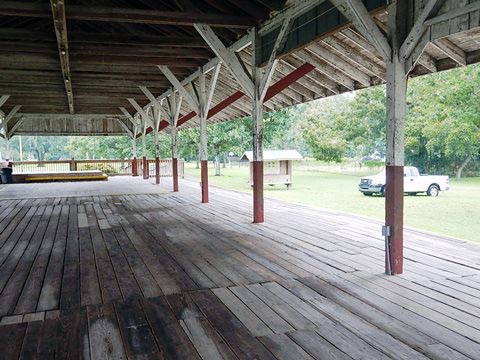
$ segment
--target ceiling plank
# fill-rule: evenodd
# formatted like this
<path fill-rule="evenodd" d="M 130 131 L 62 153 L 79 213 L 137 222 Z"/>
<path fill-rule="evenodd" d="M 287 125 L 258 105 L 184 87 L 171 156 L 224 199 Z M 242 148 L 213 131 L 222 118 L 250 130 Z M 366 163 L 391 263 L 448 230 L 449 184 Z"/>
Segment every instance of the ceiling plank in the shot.
<path fill-rule="evenodd" d="M 251 17 L 224 14 L 202 13 L 195 11 L 164 11 L 129 8 L 69 5 L 66 14 L 69 20 L 96 21 L 109 22 L 160 25 L 192 26 L 196 23 L 201 23 L 208 24 L 213 27 L 217 27 L 246 29 L 255 25 L 255 19 Z M 1 1 L 0 4 L 0 15 L 7 16 L 50 18 L 50 9 L 43 3 L 3 1 Z"/>

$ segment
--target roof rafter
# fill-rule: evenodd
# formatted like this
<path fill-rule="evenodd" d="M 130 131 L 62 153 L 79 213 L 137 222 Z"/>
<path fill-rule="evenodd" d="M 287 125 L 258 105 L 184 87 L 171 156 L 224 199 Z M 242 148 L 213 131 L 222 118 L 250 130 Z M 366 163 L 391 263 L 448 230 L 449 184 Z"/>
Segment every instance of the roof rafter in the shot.
<path fill-rule="evenodd" d="M 9 99 L 10 95 L 2 95 L 0 98 L 0 107 L 4 105 L 5 102 Z"/>
<path fill-rule="evenodd" d="M 51 0 L 51 9 L 53 17 L 56 36 L 63 79 L 65 86 L 68 104 L 70 113 L 74 114 L 73 94 L 71 82 L 71 78 L 69 60 L 69 51 L 67 31 L 64 2 L 61 0 Z"/>
<path fill-rule="evenodd" d="M 414 25 L 404 41 L 400 48 L 399 55 L 401 61 L 405 61 L 411 54 L 420 40 L 427 27 L 425 24 L 425 20 L 434 14 L 436 14 L 443 4 L 444 4 L 445 0 L 430 0 L 425 6 L 423 10 L 418 17 Z"/>
<path fill-rule="evenodd" d="M 373 44 L 386 61 L 390 61 L 392 57 L 392 52 L 391 47 L 385 35 L 380 30 L 374 20 L 361 0 L 330 0 L 346 18 L 351 21 L 356 28 Z"/>

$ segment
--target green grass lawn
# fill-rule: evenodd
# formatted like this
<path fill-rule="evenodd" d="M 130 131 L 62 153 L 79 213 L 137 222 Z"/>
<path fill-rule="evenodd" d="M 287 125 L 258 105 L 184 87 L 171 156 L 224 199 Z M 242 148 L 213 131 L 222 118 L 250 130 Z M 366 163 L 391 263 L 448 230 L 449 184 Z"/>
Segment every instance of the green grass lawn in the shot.
<path fill-rule="evenodd" d="M 439 197 L 433 198 L 424 195 L 412 196 L 405 196 L 405 225 L 441 234 L 472 241 L 480 242 L 480 178 L 469 178 L 458 181 L 450 179 L 451 190 L 441 193 Z M 376 196 L 372 197 L 363 196 L 357 189 L 360 176 L 345 175 L 325 172 L 301 171 L 294 171 L 294 183 L 292 189 L 288 190 L 283 186 L 266 187 L 264 196 L 289 202 L 305 204 L 357 214 L 378 219 L 384 219 L 384 198 Z M 211 185 L 247 192 L 251 191 L 248 182 L 249 175 L 247 167 L 222 168 L 222 176 L 214 176 L 214 168 L 209 169 L 209 181 Z M 186 166 L 185 174 L 199 177 L 200 170 Z"/>

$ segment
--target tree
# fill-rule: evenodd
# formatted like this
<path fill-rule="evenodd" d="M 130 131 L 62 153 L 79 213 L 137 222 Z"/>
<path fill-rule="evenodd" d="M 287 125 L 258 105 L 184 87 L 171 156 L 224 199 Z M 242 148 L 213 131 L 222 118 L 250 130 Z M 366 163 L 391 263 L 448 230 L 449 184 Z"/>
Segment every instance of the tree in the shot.
<path fill-rule="evenodd" d="M 196 168 L 199 168 L 199 150 L 200 136 L 200 132 L 198 128 L 189 128 L 187 129 L 183 129 L 178 132 L 178 142 L 179 146 L 180 156 L 189 160 L 196 159 Z"/>
<path fill-rule="evenodd" d="M 457 178 L 461 177 L 464 170 L 471 161 L 480 156 L 480 67 L 477 65 L 436 74 L 412 81 L 409 94 L 412 101 L 409 107 L 407 126 L 407 136 L 406 149 L 407 159 L 421 164 L 425 170 L 441 171 L 455 174 Z"/>
<path fill-rule="evenodd" d="M 339 121 L 346 109 L 346 103 L 340 98 L 330 98 L 321 102 L 311 103 L 309 107 L 305 112 L 306 121 L 303 134 L 307 143 L 310 147 L 314 156 L 317 160 L 321 160 L 329 162 L 341 162 L 348 149 L 347 143 L 343 129 L 339 125 L 343 122 Z"/>
<path fill-rule="evenodd" d="M 208 129 L 208 141 L 209 151 L 215 156 L 215 176 L 221 176 L 220 167 L 220 159 L 221 155 L 231 151 L 237 153 L 242 152 L 251 137 L 249 130 L 246 126 L 245 122 L 231 121 L 210 125 Z"/>
<path fill-rule="evenodd" d="M 24 159 L 43 161 L 46 160 L 56 160 L 68 158 L 69 154 L 65 147 L 67 140 L 65 137 L 48 136 L 22 136 L 22 149 Z M 19 159 L 19 151 L 20 153 L 18 136 L 14 136 L 10 141 L 11 155 L 12 159 Z"/>

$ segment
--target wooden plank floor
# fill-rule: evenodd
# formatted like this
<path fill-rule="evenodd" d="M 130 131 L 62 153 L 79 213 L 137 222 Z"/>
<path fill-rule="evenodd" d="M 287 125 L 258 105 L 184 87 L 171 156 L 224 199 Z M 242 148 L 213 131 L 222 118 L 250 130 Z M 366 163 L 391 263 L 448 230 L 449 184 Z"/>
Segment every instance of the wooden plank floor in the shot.
<path fill-rule="evenodd" d="M 200 190 L 197 183 L 182 181 L 180 194 L 168 193 L 166 187 L 156 192 L 149 188 L 146 194 L 139 194 L 130 178 L 120 196 L 121 182 L 116 183 L 116 195 L 99 195 L 94 183 L 82 186 L 83 196 L 53 197 L 55 188 L 43 192 L 47 197 L 35 198 L 35 185 L 22 187 L 24 198 L 8 199 L 8 193 L 18 193 L 18 189 L 10 187 L 1 192 L 4 198 L 0 203 L 0 358 L 89 359 L 353 359 L 480 359 L 480 249 L 477 245 L 411 230 L 406 233 L 405 275 L 393 277 L 383 275 L 383 240 L 380 235 L 381 223 L 335 212 L 272 201 L 266 201 L 267 223 L 251 224 L 251 195 L 211 188 L 211 204 L 199 204 Z M 145 188 L 154 186 L 136 179 Z"/>

